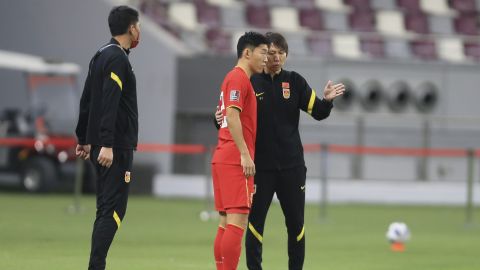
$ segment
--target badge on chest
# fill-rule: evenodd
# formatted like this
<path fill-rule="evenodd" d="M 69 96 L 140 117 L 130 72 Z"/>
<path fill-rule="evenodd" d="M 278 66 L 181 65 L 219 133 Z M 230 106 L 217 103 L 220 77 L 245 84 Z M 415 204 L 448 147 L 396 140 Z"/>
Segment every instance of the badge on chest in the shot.
<path fill-rule="evenodd" d="M 289 82 L 282 82 L 283 95 L 284 99 L 289 99 L 290 97 L 290 91 Z"/>

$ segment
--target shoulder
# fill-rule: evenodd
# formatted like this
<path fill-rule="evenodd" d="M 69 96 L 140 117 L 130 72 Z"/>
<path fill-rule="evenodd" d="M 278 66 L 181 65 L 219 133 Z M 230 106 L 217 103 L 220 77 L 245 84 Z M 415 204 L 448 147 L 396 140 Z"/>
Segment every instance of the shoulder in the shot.
<path fill-rule="evenodd" d="M 243 73 L 243 71 L 237 69 L 233 69 L 226 75 L 225 79 L 228 83 L 232 83 L 236 85 L 245 85 L 245 83 L 250 83 L 250 81 L 247 76 Z"/>
<path fill-rule="evenodd" d="M 117 46 L 109 46 L 103 50 L 100 56 L 104 58 L 104 60 L 108 63 L 112 63 L 123 65 L 128 65 L 129 61 L 128 58 L 123 50 Z"/>
<path fill-rule="evenodd" d="M 285 71 L 289 73 L 289 77 L 293 79 L 293 80 L 300 81 L 305 81 L 305 78 L 300 74 L 295 71 Z"/>

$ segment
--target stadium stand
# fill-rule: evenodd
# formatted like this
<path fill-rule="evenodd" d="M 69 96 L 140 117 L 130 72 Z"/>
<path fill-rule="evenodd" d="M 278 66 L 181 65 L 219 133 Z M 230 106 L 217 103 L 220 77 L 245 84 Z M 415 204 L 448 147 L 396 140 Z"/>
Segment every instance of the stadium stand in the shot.
<path fill-rule="evenodd" d="M 294 55 L 302 56 L 335 57 L 361 59 L 381 58 L 404 59 L 416 59 L 422 61 L 442 61 L 460 63 L 480 60 L 478 39 L 479 29 L 480 0 L 301 0 L 137 0 L 140 10 L 162 28 L 178 39 L 182 40 L 196 52 L 227 54 L 235 52 L 235 38 L 242 32 L 249 29 L 261 31 L 279 31 L 289 36 L 289 42 L 295 45 Z M 193 32 L 196 38 L 189 37 Z"/>

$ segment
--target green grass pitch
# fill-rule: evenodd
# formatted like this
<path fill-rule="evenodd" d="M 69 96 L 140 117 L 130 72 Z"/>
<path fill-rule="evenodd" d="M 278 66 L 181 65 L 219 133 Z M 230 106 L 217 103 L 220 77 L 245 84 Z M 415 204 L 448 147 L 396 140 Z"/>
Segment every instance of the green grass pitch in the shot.
<path fill-rule="evenodd" d="M 480 211 L 475 211 L 476 223 L 470 226 L 464 224 L 465 212 L 463 207 L 352 205 L 329 205 L 327 221 L 319 222 L 319 207 L 310 204 L 306 209 L 306 253 L 305 270 L 327 269 L 332 270 L 471 270 L 480 269 L 480 227 L 478 223 Z M 12 193 L 0 193 L 0 270 L 74 270 L 87 268 L 91 231 L 95 208 L 93 196 L 85 196 L 81 200 L 84 210 L 77 214 L 68 213 L 67 208 L 73 201 L 69 195 L 36 196 Z M 131 195 L 126 217 L 111 247 L 107 261 L 107 269 L 120 270 L 167 270 L 214 270 L 212 244 L 217 225 L 216 221 L 201 222 L 198 215 L 204 208 L 205 202 L 192 200 L 166 200 Z M 264 237 L 264 270 L 287 270 L 286 233 L 282 215 L 278 204 L 273 204 L 268 217 Z M 389 222 L 401 220 L 408 224 L 412 232 L 412 240 L 408 242 L 404 253 L 392 253 L 384 236 Z M 239 269 L 246 269 L 243 251 Z"/>

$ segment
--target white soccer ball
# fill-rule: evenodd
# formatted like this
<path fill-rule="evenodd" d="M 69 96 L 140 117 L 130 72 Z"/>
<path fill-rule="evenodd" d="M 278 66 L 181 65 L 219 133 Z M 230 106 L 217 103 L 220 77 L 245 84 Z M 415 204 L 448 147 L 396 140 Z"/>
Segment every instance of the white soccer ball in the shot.
<path fill-rule="evenodd" d="M 391 242 L 400 242 L 402 243 L 410 239 L 411 235 L 410 231 L 408 227 L 405 223 L 401 222 L 394 222 L 389 225 L 386 235 L 387 239 Z"/>
<path fill-rule="evenodd" d="M 201 211 L 199 215 L 200 219 L 200 220 L 205 222 L 209 220 L 210 219 L 210 215 L 208 211 Z"/>

